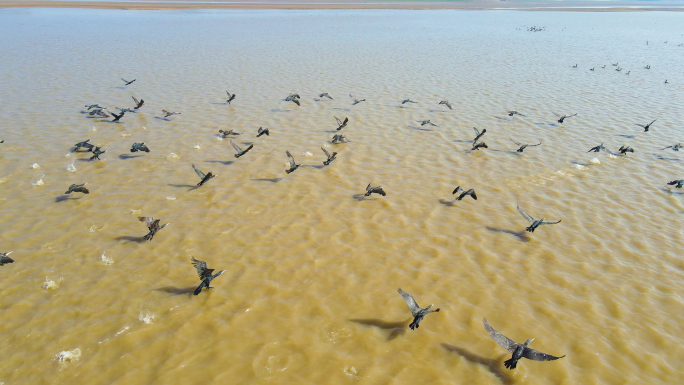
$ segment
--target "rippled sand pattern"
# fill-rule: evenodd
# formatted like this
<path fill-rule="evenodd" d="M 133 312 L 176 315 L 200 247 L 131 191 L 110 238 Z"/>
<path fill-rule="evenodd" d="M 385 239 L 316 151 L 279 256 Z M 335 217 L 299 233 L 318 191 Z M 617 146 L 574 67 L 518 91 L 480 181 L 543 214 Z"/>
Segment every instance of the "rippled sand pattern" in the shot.
<path fill-rule="evenodd" d="M 0 147 L 0 251 L 13 251 L 14 263 L 0 267 L 1 381 L 10 384 L 125 383 L 460 384 L 674 384 L 684 379 L 683 232 L 684 196 L 664 183 L 684 177 L 684 153 L 659 149 L 684 140 L 683 14 L 664 13 L 603 13 L 406 11 L 186 11 L 0 10 L 3 52 L 0 56 L 0 132 L 5 142 Z M 549 363 L 524 360 L 511 372 L 502 363 L 511 356 L 489 339 L 481 319 L 516 341 L 535 338 L 532 347 L 565 358 Z M 147 101 L 139 113 L 127 113 L 120 124 L 97 121 L 82 114 L 84 104 L 131 107 L 131 95 Z M 425 317 L 417 331 L 409 330 L 410 314 L 397 290 L 401 286 L 423 306 L 434 304 L 442 311 Z M 197 297 L 190 294 L 200 282 L 189 259 L 194 256 L 225 272 Z M 255 144 L 249 153 L 237 160 L 228 140 L 217 140 L 219 128 L 244 132 L 235 142 Z M 74 143 L 87 139 L 107 150 L 100 161 L 86 162 L 88 155 L 68 152 Z M 171 223 L 149 242 L 139 240 L 148 231 L 136 216 L 152 216 Z M 516 203 L 536 218 L 563 221 L 528 234 Z M 336 117 L 349 117 L 348 144 L 330 145 Z M 636 151 L 622 158 L 586 152 L 602 142 L 614 151 L 624 143 Z M 468 152 L 475 128 L 488 129 L 484 139 L 490 149 Z M 454 202 L 451 192 L 457 186 L 475 189 L 479 199 Z M 197 190 L 193 164 L 218 176 Z M 358 199 L 368 183 L 382 186 L 388 195 Z M 71 183 L 87 183 L 90 194 L 62 195 Z M 287 176 L 285 150 L 303 166 Z M 339 154 L 330 166 L 323 168 L 322 146 Z M 518 154 L 509 137 L 521 142 L 543 144 Z M 282 100 L 292 91 L 302 95 L 301 108 Z M 129 153 L 132 143 L 145 142 L 151 153 Z M 557 125 L 553 112 L 579 115 Z M 183 112 L 167 121 L 160 118 L 162 109 Z M 658 120 L 647 134 L 634 124 Z M 259 126 L 271 128 L 271 136 L 254 138 Z M 368 100 L 352 107 L 348 93 Z M 225 90 L 238 95 L 231 105 L 225 104 Z M 439 126 L 426 129 L 417 122 L 427 118 Z M 527 32 L 524 26 L 546 26 L 545 32 Z M 451 100 L 453 111 L 437 104 L 442 98 Z M 335 100 L 317 100 L 320 92 L 329 92 Z M 138 79 L 125 88 L 119 77 Z M 507 116 L 509 108 L 527 116 Z M 419 104 L 399 105 L 407 97 Z"/>

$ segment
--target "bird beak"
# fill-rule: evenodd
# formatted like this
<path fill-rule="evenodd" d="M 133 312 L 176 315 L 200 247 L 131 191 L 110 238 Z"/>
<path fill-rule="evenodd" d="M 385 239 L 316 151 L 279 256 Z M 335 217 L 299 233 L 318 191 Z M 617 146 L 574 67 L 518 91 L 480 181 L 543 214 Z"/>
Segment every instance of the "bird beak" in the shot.
<path fill-rule="evenodd" d="M 14 251 L 8 251 L 10 252 L 8 252 L 4 254 L 9 255 Z"/>

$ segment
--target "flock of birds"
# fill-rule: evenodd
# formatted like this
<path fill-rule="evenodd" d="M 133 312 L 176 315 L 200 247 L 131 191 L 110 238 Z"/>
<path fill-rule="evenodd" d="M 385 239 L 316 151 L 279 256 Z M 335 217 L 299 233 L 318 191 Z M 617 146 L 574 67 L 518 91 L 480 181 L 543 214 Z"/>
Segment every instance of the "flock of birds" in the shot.
<path fill-rule="evenodd" d="M 518 361 L 522 358 L 538 361 L 556 360 L 566 356 L 555 356 L 540 352 L 528 347 L 533 339 L 529 339 L 522 343 L 516 342 L 498 332 L 488 324 L 487 320 L 483 319 L 484 328 L 498 345 L 512 353 L 512 358 L 504 362 L 506 368 L 515 369 Z M 145 100 L 132 97 L 134 104 L 131 108 L 116 108 L 118 113 L 109 111 L 107 107 L 96 104 L 86 105 L 83 112 L 96 119 L 107 119 L 112 118 L 111 122 L 121 123 L 126 113 L 135 113 L 145 105 Z M 197 295 L 204 289 L 211 289 L 210 283 L 226 270 L 221 270 L 216 273 L 205 262 L 192 257 L 191 262 L 195 268 L 201 282 L 192 294 Z M 400 289 L 397 292 L 402 296 L 414 318 L 409 327 L 413 330 L 419 328 L 419 324 L 427 314 L 439 312 L 439 308 L 431 311 L 432 305 L 422 309 L 410 294 Z M 99 160 L 101 155 L 106 152 L 101 146 L 92 145 L 88 139 L 74 144 L 72 152 L 92 153 L 89 160 Z M 141 238 L 150 242 L 157 233 L 168 225 L 153 217 L 142 216 L 137 218 L 147 226 L 149 232 Z M 562 221 L 547 221 L 543 219 L 536 219 L 517 206 L 518 211 L 530 224 L 525 230 L 533 233 L 539 226 L 557 224 Z M 474 128 L 475 135 L 472 141 L 471 151 L 489 148 L 487 144 L 482 140 L 487 131 Z M 589 149 L 589 153 L 604 151 L 616 156 L 625 156 L 627 152 L 635 152 L 630 146 L 623 146 L 616 152 L 612 152 L 602 144 Z M 474 200 L 478 199 L 474 189 L 465 189 L 458 185 L 452 192 L 457 202 L 469 196 Z M 194 188 L 199 188 L 214 178 L 216 174 L 200 170 L 195 164 L 191 165 L 200 180 Z M 254 147 L 253 142 L 243 149 L 231 139 L 230 142 L 235 151 L 235 159 L 244 156 Z M 64 194 L 80 193 L 89 194 L 86 184 L 71 184 Z M 300 167 L 290 152 L 286 151 L 289 167 L 285 171 L 286 175 L 292 173 Z M 387 195 L 382 187 L 368 184 L 364 196 L 375 194 L 383 196 Z M 322 165 L 329 166 L 336 158 L 337 152 L 328 152 L 323 146 L 321 148 L 326 158 Z M 291 93 L 283 100 L 301 107 L 301 98 L 299 94 Z M 145 143 L 133 143 L 130 152 L 151 152 Z M 542 143 L 531 144 L 518 142 L 510 138 L 518 147 L 516 151 L 521 153 L 527 148 L 540 146 Z M 10 256 L 11 252 L 0 253 L 0 266 L 15 262 Z M 243 134 L 232 130 L 218 130 L 221 138 L 230 138 Z M 349 118 L 340 119 L 336 117 L 336 132 L 344 129 L 349 123 Z M 349 141 L 343 134 L 334 134 L 331 144 L 341 144 Z M 567 115 L 554 113 L 558 123 L 563 124 L 565 120 L 577 116 L 577 113 Z M 182 114 L 178 112 L 163 110 L 160 119 L 167 120 L 172 116 Z M 258 127 L 256 137 L 271 136 L 268 128 Z M 647 124 L 634 123 L 648 132 L 658 118 Z M 667 184 L 679 188 L 684 187 L 684 180 L 673 180 Z M 684 147 L 680 142 L 663 148 L 678 151 Z M 226 91 L 227 95 L 226 104 L 230 104 L 236 100 L 236 95 Z M 353 106 L 366 101 L 366 99 L 358 99 L 349 93 Z M 452 104 L 447 100 L 441 100 L 438 104 L 452 110 Z M 320 93 L 317 97 L 333 100 L 332 96 L 327 93 Z M 420 125 L 438 126 L 429 120 L 421 120 Z M 517 111 L 507 111 L 509 116 L 526 116 Z M 138 79 L 128 80 L 121 78 L 126 87 Z M 407 98 L 401 101 L 402 105 L 416 102 Z M 530 31 L 543 31 L 543 28 L 533 27 Z"/>

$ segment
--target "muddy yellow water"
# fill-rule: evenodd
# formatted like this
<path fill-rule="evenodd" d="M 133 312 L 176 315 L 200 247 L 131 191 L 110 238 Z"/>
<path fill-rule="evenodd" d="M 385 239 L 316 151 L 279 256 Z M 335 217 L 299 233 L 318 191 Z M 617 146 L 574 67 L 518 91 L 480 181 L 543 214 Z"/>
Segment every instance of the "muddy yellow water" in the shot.
<path fill-rule="evenodd" d="M 255 384 L 577 384 L 678 384 L 684 377 L 683 235 L 684 195 L 665 183 L 684 178 L 684 153 L 660 149 L 684 140 L 683 14 L 668 13 L 602 13 L 407 11 L 163 11 L 1 10 L 0 122 L 0 252 L 13 251 L 14 263 L 0 267 L 0 382 L 7 384 L 188 383 Z M 534 337 L 533 348 L 563 358 L 552 362 L 521 361 L 513 372 L 502 365 L 511 355 L 488 338 L 481 319 L 519 343 Z M 87 117 L 84 104 L 132 108 L 132 96 L 146 100 L 138 113 L 126 113 L 119 124 Z M 410 331 L 411 315 L 397 288 L 410 292 L 421 306 L 441 308 Z M 191 256 L 224 273 L 198 296 L 191 295 L 199 282 Z M 106 150 L 99 161 L 87 161 L 89 154 L 69 152 L 75 143 L 87 139 Z M 148 242 L 140 239 L 148 232 L 137 216 L 152 216 L 170 224 Z M 563 222 L 527 233 L 516 203 L 534 218 Z M 218 129 L 242 132 L 234 141 L 253 150 L 236 160 L 230 141 L 218 138 Z M 336 117 L 349 117 L 345 144 L 331 144 Z M 586 151 L 602 143 L 612 151 L 629 144 L 635 152 L 619 157 Z M 475 127 L 488 130 L 483 138 L 489 148 L 470 152 Z M 199 188 L 192 164 L 218 175 Z M 474 188 L 479 199 L 453 200 L 455 187 Z M 386 196 L 361 197 L 369 183 L 384 188 Z M 63 194 L 72 183 L 85 183 L 91 194 Z M 287 149 L 302 166 L 286 175 Z M 134 142 L 145 142 L 150 153 L 130 153 Z M 301 107 L 282 100 L 290 93 L 301 94 Z M 541 145 L 519 153 L 513 141 Z M 325 168 L 322 147 L 338 157 Z M 270 128 L 270 136 L 255 137 L 259 126 Z M 165 121 L 161 109 L 182 112 Z M 559 124 L 554 114 L 578 114 Z M 647 133 L 637 126 L 658 119 Z M 225 90 L 238 95 L 228 106 Z M 529 26 L 546 27 L 542 32 L 527 32 Z M 353 106 L 349 94 L 366 101 Z M 125 88 L 121 78 L 138 80 Z M 448 98 L 454 110 L 437 103 Z M 318 98 L 327 91 L 334 100 Z"/>

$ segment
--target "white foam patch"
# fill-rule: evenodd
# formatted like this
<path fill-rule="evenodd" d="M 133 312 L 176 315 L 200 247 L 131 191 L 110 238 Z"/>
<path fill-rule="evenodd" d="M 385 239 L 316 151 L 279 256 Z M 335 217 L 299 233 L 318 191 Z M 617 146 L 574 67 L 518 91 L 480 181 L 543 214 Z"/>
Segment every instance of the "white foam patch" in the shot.
<path fill-rule="evenodd" d="M 63 278 L 60 278 L 57 282 L 53 280 L 50 280 L 46 275 L 46 278 L 42 286 L 44 289 L 49 290 L 54 290 L 58 288 L 60 284 L 63 280 Z"/>
<path fill-rule="evenodd" d="M 169 153 L 167 156 L 168 159 L 179 159 L 179 156 L 176 154 L 172 152 L 173 153 Z"/>
<path fill-rule="evenodd" d="M 31 185 L 35 187 L 36 186 L 40 186 L 44 185 L 43 179 L 45 175 L 43 175 L 36 181 L 31 183 Z"/>
<path fill-rule="evenodd" d="M 0 177 L 0 184 L 2 184 L 6 182 L 7 182 L 7 178 L 6 177 L 2 177 L 1 179 Z"/>
<path fill-rule="evenodd" d="M 109 265 L 114 264 L 114 260 L 111 258 L 106 256 L 105 253 L 106 250 L 102 252 L 101 259 L 103 261 L 105 266 Z"/>
<path fill-rule="evenodd" d="M 72 172 L 76 172 L 77 170 L 75 166 L 75 161 L 71 161 L 67 166 L 67 171 Z"/>
<path fill-rule="evenodd" d="M 176 197 L 173 195 L 169 195 L 171 196 L 167 196 L 166 199 L 169 200 L 176 200 Z"/>
<path fill-rule="evenodd" d="M 155 317 L 153 313 L 148 310 L 142 310 L 141 308 L 141 311 L 139 315 L 139 320 L 145 323 L 146 324 L 152 324 Z"/>
<path fill-rule="evenodd" d="M 120 331 L 116 333 L 115 337 L 116 336 L 118 336 L 130 329 L 130 327 L 126 326 L 128 327 L 126 327 Z"/>
<path fill-rule="evenodd" d="M 125 137 L 129 137 L 132 135 L 129 133 L 124 133 L 120 136 Z"/>
<path fill-rule="evenodd" d="M 216 138 L 217 140 L 222 141 L 223 139 L 223 137 L 221 136 L 217 136 Z"/>
<path fill-rule="evenodd" d="M 138 215 L 142 213 L 142 210 L 140 209 L 131 209 L 130 211 L 132 215 Z"/>
<path fill-rule="evenodd" d="M 31 168 L 34 169 L 39 169 L 40 167 L 41 166 L 36 163 L 35 163 L 31 165 Z"/>
<path fill-rule="evenodd" d="M 196 144 L 192 147 L 195 149 L 201 149 L 201 147 L 199 143 Z"/>
<path fill-rule="evenodd" d="M 305 155 L 307 157 L 313 157 L 313 153 L 312 153 L 308 151 L 302 154 Z"/>
<path fill-rule="evenodd" d="M 70 157 L 71 155 L 71 153 L 67 153 L 66 155 L 65 153 L 65 157 Z"/>
<path fill-rule="evenodd" d="M 103 228 L 103 225 L 93 225 L 89 228 L 89 232 L 92 233 L 93 233 Z"/>
<path fill-rule="evenodd" d="M 77 361 L 80 359 L 81 355 L 81 350 L 78 348 L 75 349 L 70 351 L 66 350 L 58 353 L 55 357 L 55 361 L 56 360 L 61 363 L 66 363 L 70 362 Z"/>
<path fill-rule="evenodd" d="M 601 163 L 599 159 L 597 158 L 593 158 L 590 162 L 593 164 L 598 165 Z"/>
<path fill-rule="evenodd" d="M 588 168 L 587 167 L 579 164 L 576 164 L 574 165 L 576 169 L 580 170 L 584 170 Z"/>
<path fill-rule="evenodd" d="M 345 366 L 343 370 L 346 376 L 352 379 L 357 380 L 361 380 L 361 376 L 358 370 L 353 366 Z"/>

